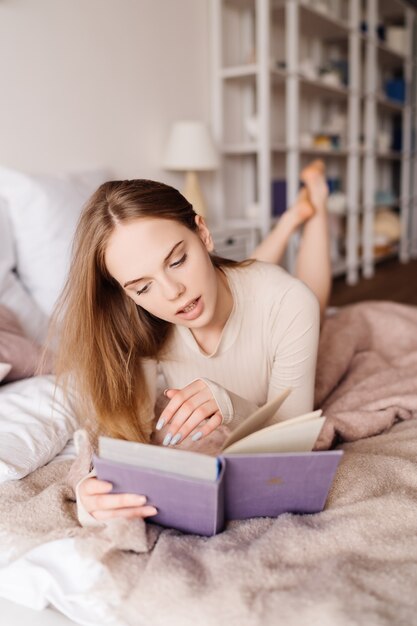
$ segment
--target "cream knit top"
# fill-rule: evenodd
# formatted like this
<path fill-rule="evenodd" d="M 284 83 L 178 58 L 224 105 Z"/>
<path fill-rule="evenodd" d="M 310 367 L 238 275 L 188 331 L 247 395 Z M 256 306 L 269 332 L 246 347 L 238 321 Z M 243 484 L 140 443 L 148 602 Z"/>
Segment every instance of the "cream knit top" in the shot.
<path fill-rule="evenodd" d="M 288 274 L 285 270 L 272 264 L 257 261 L 246 267 L 224 268 L 232 294 L 234 305 L 216 348 L 212 354 L 207 354 L 201 350 L 190 329 L 184 326 L 176 326 L 164 360 L 159 363 L 147 362 L 147 377 L 153 393 L 157 395 L 157 372 L 162 371 L 164 388 L 182 388 L 197 378 L 203 378 L 211 389 L 223 416 L 224 423 L 234 428 L 257 408 L 276 396 L 285 388 L 292 387 L 292 392 L 280 409 L 280 416 L 285 419 L 311 411 L 313 407 L 314 384 L 319 332 L 319 307 L 316 297 L 302 282 Z"/>

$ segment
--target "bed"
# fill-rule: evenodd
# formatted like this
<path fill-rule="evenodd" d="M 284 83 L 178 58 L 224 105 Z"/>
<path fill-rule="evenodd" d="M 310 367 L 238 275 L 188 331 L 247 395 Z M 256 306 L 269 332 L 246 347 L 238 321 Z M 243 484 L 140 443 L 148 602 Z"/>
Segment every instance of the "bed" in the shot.
<path fill-rule="evenodd" d="M 70 404 L 55 389 L 53 375 L 29 376 L 0 385 L 0 607 L 13 625 L 18 611 L 41 610 L 42 624 L 131 625 L 237 624 L 247 626 L 326 624 L 379 626 L 417 624 L 417 461 L 417 308 L 386 302 L 368 302 L 329 312 L 321 334 L 315 400 L 328 418 L 317 447 L 336 447 L 345 450 L 324 511 L 315 515 L 284 515 L 229 523 L 225 531 L 209 539 L 149 524 L 119 520 L 99 529 L 81 528 L 76 521 L 73 486 L 86 469 L 83 454 L 76 457 L 71 437 L 77 427 Z M 82 204 L 105 174 L 97 171 L 59 179 L 33 178 L 0 167 L 0 221 L 0 302 L 16 314 L 25 336 L 36 342 L 44 340 L 49 312 L 65 278 L 70 240 Z"/>

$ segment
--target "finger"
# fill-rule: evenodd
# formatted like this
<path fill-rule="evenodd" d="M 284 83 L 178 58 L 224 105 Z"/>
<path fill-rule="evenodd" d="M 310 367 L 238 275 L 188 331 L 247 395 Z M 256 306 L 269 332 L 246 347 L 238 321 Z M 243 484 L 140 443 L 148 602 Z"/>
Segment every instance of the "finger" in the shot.
<path fill-rule="evenodd" d="M 157 425 L 158 430 L 164 425 L 168 424 L 172 418 L 184 402 L 188 401 L 193 396 L 197 393 L 205 389 L 211 394 L 206 384 L 202 380 L 198 380 L 177 391 L 170 400 L 162 413 Z M 162 426 L 159 425 L 163 421 Z"/>
<path fill-rule="evenodd" d="M 103 509 L 108 510 L 142 506 L 146 503 L 147 499 L 145 496 L 136 494 L 110 494 L 108 495 L 92 495 L 84 498 L 84 505 L 89 511 Z"/>
<path fill-rule="evenodd" d="M 205 437 L 211 433 L 221 425 L 223 421 L 223 418 L 220 412 L 218 411 L 199 428 L 192 436 L 192 441 L 197 441 Z"/>
<path fill-rule="evenodd" d="M 115 518 L 125 518 L 130 519 L 135 518 L 139 518 L 143 519 L 157 514 L 157 509 L 152 506 L 143 506 L 141 507 L 134 507 L 111 510 L 98 510 L 91 513 L 97 520 L 102 520 L 102 521 Z"/>
<path fill-rule="evenodd" d="M 164 390 L 164 396 L 170 399 L 180 390 L 178 389 L 169 388 Z"/>
<path fill-rule="evenodd" d="M 172 437 L 170 444 L 175 445 L 186 438 L 191 432 L 202 424 L 206 420 L 214 415 L 218 410 L 217 403 L 212 399 L 205 402 L 199 403 L 195 410 L 187 417 L 181 413 L 187 402 L 180 409 L 172 421 L 169 430 Z"/>
<path fill-rule="evenodd" d="M 100 480 L 94 477 L 92 477 L 84 481 L 80 487 L 83 494 L 87 496 L 97 494 L 103 493 L 107 493 L 112 490 L 113 484 L 107 481 Z"/>

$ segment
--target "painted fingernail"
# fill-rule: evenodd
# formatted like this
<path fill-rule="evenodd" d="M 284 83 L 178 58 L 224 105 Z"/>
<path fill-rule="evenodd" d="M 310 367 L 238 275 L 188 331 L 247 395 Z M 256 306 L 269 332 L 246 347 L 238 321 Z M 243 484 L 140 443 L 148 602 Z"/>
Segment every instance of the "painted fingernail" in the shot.
<path fill-rule="evenodd" d="M 172 437 L 171 433 L 168 433 L 165 437 L 163 441 L 163 445 L 166 446 L 168 446 L 171 441 Z"/>
<path fill-rule="evenodd" d="M 155 507 L 151 507 L 149 511 L 148 516 L 156 515 L 158 512 L 156 508 Z"/>
<path fill-rule="evenodd" d="M 180 440 L 182 436 L 180 433 L 177 433 L 173 438 L 171 442 L 171 445 L 176 445 Z"/>
<path fill-rule="evenodd" d="M 166 421 L 164 418 L 160 418 L 157 423 L 156 426 L 156 430 L 161 430 L 165 424 L 165 420 Z"/>
<path fill-rule="evenodd" d="M 192 440 L 194 441 L 198 441 L 202 437 L 203 433 L 200 431 L 196 433 L 192 436 Z"/>

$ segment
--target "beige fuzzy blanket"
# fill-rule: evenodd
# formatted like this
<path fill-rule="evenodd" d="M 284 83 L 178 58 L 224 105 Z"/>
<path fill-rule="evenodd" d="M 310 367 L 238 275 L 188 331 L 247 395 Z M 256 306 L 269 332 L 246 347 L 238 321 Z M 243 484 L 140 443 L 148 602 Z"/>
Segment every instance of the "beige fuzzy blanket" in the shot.
<path fill-rule="evenodd" d="M 285 514 L 276 519 L 255 519 L 229 523 L 226 530 L 212 539 L 183 534 L 139 521 L 115 521 L 99 529 L 83 529 L 77 525 L 72 484 L 85 469 L 83 459 L 77 460 L 70 470 L 68 461 L 44 467 L 19 482 L 1 486 L 0 537 L 12 560 L 36 545 L 62 537 L 75 537 L 78 549 L 102 562 L 106 573 L 93 594 L 122 625 L 151 626 L 277 626 L 354 626 L 409 626 L 417 623 L 417 368 L 417 309 L 388 303 L 367 303 L 348 307 L 326 321 L 322 335 L 317 382 L 317 402 L 323 406 L 329 418 L 319 446 L 326 447 L 336 436 L 345 452 L 324 512 L 305 516 Z"/>

